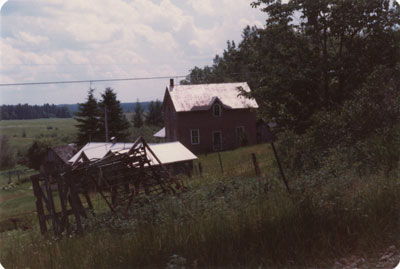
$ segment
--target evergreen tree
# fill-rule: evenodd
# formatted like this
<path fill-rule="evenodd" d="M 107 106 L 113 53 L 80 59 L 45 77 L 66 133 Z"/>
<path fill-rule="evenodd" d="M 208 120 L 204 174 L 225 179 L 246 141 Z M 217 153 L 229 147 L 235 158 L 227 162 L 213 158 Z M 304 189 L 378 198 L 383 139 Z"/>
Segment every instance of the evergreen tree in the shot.
<path fill-rule="evenodd" d="M 99 104 L 101 112 L 100 127 L 100 136 L 105 140 L 106 131 L 105 118 L 107 118 L 108 135 L 108 139 L 115 137 L 119 141 L 123 141 L 128 138 L 129 134 L 128 131 L 129 127 L 129 123 L 124 114 L 120 103 L 117 99 L 116 93 L 114 92 L 112 88 L 106 88 L 105 92 L 102 95 L 102 100 Z"/>
<path fill-rule="evenodd" d="M 144 110 L 138 100 L 135 105 L 133 119 L 133 124 L 135 128 L 141 128 L 139 127 L 143 126 L 144 121 L 143 120 L 143 116 Z"/>
<path fill-rule="evenodd" d="M 85 144 L 88 142 L 97 141 L 101 141 L 105 137 L 100 135 L 100 126 L 99 124 L 100 112 L 97 101 L 93 94 L 94 89 L 90 89 L 88 93 L 87 101 L 84 103 L 78 105 L 78 111 L 75 118 L 79 123 L 75 126 L 78 128 L 77 143 L 80 146 Z"/>
<path fill-rule="evenodd" d="M 162 103 L 158 100 L 154 101 L 151 101 L 148 108 L 148 112 L 146 116 L 146 124 L 149 125 L 158 126 L 162 126 L 163 124 L 162 107 Z"/>

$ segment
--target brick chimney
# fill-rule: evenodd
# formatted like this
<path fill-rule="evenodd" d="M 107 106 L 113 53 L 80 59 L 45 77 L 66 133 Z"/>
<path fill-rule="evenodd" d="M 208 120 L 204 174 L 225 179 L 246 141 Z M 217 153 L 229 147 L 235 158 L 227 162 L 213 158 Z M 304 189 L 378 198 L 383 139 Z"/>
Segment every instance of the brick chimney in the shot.
<path fill-rule="evenodd" d="M 173 91 L 174 85 L 174 79 L 171 78 L 170 81 L 170 88 L 169 86 L 170 91 Z"/>

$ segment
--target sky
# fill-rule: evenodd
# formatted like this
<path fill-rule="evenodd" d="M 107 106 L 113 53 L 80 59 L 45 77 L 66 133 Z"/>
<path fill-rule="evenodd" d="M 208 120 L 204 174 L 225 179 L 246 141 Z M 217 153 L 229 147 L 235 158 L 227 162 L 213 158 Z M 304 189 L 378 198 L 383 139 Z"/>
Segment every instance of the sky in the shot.
<path fill-rule="evenodd" d="M 262 27 L 266 18 L 266 14 L 250 6 L 251 0 L 79 0 L 9 0 L 1 7 L 0 84 L 53 81 L 87 80 L 150 77 L 165 77 L 187 75 L 190 69 L 212 64 L 212 60 L 216 54 L 222 54 L 228 40 L 240 41 L 243 28 L 248 25 Z M 42 104 L 46 103 L 63 104 L 81 103 L 85 101 L 89 87 L 96 88 L 95 94 L 98 99 L 106 87 L 113 88 L 121 102 L 149 101 L 158 99 L 162 100 L 165 88 L 170 83 L 167 79 L 151 80 L 73 84 L 68 84 L 0 87 L 0 104 Z M 176 84 L 183 78 L 175 78 Z"/>

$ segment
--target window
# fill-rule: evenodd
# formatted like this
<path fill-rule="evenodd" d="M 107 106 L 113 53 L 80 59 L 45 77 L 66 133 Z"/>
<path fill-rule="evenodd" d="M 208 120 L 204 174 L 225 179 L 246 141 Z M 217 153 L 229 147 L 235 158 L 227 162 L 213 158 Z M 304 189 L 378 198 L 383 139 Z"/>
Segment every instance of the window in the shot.
<path fill-rule="evenodd" d="M 213 116 L 218 117 L 222 116 L 221 115 L 221 108 L 220 104 L 214 104 L 213 109 Z"/>
<path fill-rule="evenodd" d="M 191 144 L 195 145 L 200 144 L 200 140 L 199 129 L 191 129 L 190 132 Z"/>
<path fill-rule="evenodd" d="M 222 135 L 221 131 L 213 131 L 213 150 L 216 151 L 222 150 Z"/>
<path fill-rule="evenodd" d="M 243 143 L 244 143 L 246 139 L 246 135 L 244 131 L 244 127 L 243 126 L 240 126 L 236 127 L 236 140 L 238 145 L 243 145 Z"/>

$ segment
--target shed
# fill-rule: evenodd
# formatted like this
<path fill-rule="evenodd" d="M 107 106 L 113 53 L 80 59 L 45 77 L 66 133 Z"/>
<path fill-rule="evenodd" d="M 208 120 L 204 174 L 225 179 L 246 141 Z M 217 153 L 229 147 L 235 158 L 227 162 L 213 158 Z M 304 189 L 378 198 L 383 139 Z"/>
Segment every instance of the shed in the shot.
<path fill-rule="evenodd" d="M 193 160 L 198 159 L 195 155 L 183 145 L 177 141 L 176 142 L 155 144 L 149 144 L 149 147 L 163 164 L 174 174 L 191 171 L 193 168 Z M 134 145 L 134 143 L 115 143 L 95 142 L 87 144 L 69 160 L 69 164 L 79 161 L 79 157 L 83 156 L 89 161 L 95 161 L 103 158 L 109 154 L 123 153 L 130 150 Z M 150 152 L 146 152 L 147 156 L 151 161 L 151 165 L 158 165 L 158 163 Z"/>

